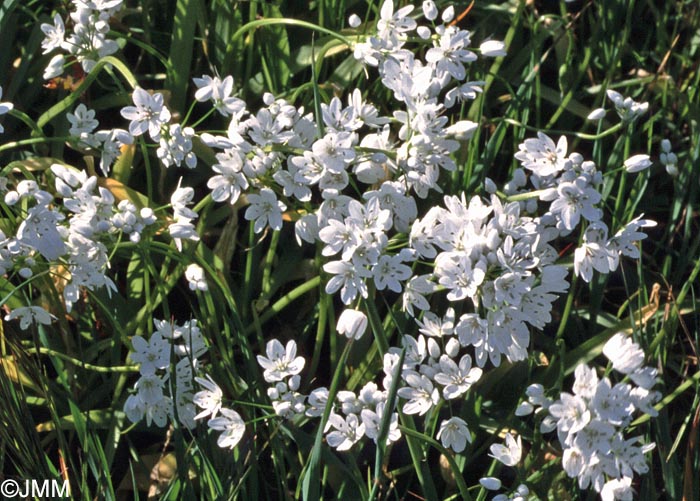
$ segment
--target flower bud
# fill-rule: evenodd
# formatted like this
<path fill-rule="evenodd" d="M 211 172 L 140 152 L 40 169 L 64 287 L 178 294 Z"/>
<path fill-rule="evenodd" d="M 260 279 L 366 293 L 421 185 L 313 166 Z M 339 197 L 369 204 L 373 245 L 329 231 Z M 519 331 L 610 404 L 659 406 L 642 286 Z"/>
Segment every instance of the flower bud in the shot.
<path fill-rule="evenodd" d="M 337 326 L 337 331 L 350 339 L 358 339 L 362 337 L 367 327 L 368 321 L 366 315 L 360 311 L 349 309 L 345 309 L 338 319 Z"/>
<path fill-rule="evenodd" d="M 626 160 L 624 163 L 625 170 L 629 173 L 634 173 L 639 172 L 646 169 L 652 165 L 652 163 L 648 155 L 642 154 L 638 154 L 640 155 L 635 155 Z"/>

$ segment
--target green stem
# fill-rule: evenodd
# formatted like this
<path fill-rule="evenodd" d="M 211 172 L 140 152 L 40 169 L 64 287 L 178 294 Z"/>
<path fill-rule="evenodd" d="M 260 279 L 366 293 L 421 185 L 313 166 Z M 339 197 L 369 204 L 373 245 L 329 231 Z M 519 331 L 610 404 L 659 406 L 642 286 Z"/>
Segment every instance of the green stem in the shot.
<path fill-rule="evenodd" d="M 34 120 L 25 113 L 16 109 L 11 109 L 9 115 L 20 120 L 32 130 L 32 135 L 40 136 L 44 136 L 43 132 Z"/>
<path fill-rule="evenodd" d="M 45 143 L 59 143 L 64 142 L 71 139 L 70 137 L 58 137 L 54 138 L 42 137 L 37 138 L 33 138 L 20 140 L 7 143 L 0 146 L 0 152 L 27 145 Z"/>
<path fill-rule="evenodd" d="M 194 129 L 210 116 L 212 115 L 215 110 L 213 107 L 210 109 L 201 117 L 194 123 L 190 126 L 190 127 Z M 189 111 L 185 120 L 182 125 L 184 127 L 185 123 L 191 112 L 196 101 L 195 101 Z"/>
<path fill-rule="evenodd" d="M 267 299 L 270 296 L 272 287 L 270 279 L 271 277 L 272 267 L 275 257 L 280 235 L 280 231 L 273 231 L 269 248 L 263 265 L 261 298 Z"/>
<path fill-rule="evenodd" d="M 375 294 L 370 294 L 369 298 L 362 301 L 368 314 L 368 320 L 374 335 L 376 341 L 382 355 L 382 356 L 389 350 L 389 343 L 386 337 L 380 317 L 376 308 L 376 306 L 372 298 Z"/>
<path fill-rule="evenodd" d="M 234 43 L 246 33 L 261 27 L 280 24 L 296 26 L 302 27 L 322 33 L 334 38 L 342 42 L 350 47 L 354 44 L 350 38 L 345 37 L 334 31 L 312 23 L 296 19 L 282 18 L 268 18 L 252 21 L 243 26 L 236 31 L 229 41 L 227 51 L 232 47 Z"/>
<path fill-rule="evenodd" d="M 319 286 L 321 280 L 321 276 L 316 276 L 292 290 L 269 307 L 259 318 L 260 323 L 263 324 L 281 311 L 294 301 L 308 292 Z M 245 334 L 251 334 L 254 330 L 254 326 L 250 326 L 245 330 Z"/>
<path fill-rule="evenodd" d="M 568 320 L 573 310 L 573 306 L 575 297 L 575 291 L 578 277 L 574 274 L 571 285 L 569 293 L 567 297 L 567 300 L 555 338 L 557 340 L 561 339 L 565 331 Z"/>
<path fill-rule="evenodd" d="M 90 364 L 55 350 L 44 347 L 37 348 L 29 348 L 25 351 L 29 354 L 41 353 L 39 354 L 54 356 L 70 363 L 78 367 L 96 372 L 105 373 L 134 373 L 139 372 L 139 366 L 137 365 L 117 366 L 107 367 Z"/>
<path fill-rule="evenodd" d="M 571 136 L 586 140 L 594 141 L 611 135 L 619 131 L 623 127 L 624 123 L 621 122 L 602 132 L 597 134 L 589 134 L 577 132 L 551 129 L 543 129 L 525 124 L 514 119 L 508 118 L 493 118 L 492 122 L 503 122 L 535 132 L 544 132 L 548 134 L 559 134 Z"/>
<path fill-rule="evenodd" d="M 628 176 L 626 172 L 621 175 L 617 197 L 615 201 L 613 216 L 613 220 L 611 228 L 617 228 L 623 219 L 622 211 L 624 206 L 624 198 L 627 178 Z M 625 134 L 624 153 L 623 158 L 628 159 L 631 145 L 632 129 L 631 124 L 626 135 Z"/>
<path fill-rule="evenodd" d="M 253 224 L 249 224 L 249 232 L 248 245 L 246 251 L 246 260 L 244 276 L 244 282 L 242 304 L 245 312 L 247 313 L 248 309 L 248 305 L 252 311 L 254 309 L 251 305 L 252 290 L 251 292 L 253 281 L 252 277 L 253 273 L 253 262 L 255 247 L 255 236 Z"/>

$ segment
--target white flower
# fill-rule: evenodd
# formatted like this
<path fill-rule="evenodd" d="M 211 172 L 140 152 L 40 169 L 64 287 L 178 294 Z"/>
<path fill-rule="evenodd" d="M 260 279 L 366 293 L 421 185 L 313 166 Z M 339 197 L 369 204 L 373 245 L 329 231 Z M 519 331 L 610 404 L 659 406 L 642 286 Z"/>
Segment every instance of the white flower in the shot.
<path fill-rule="evenodd" d="M 266 382 L 273 382 L 282 381 L 285 377 L 299 374 L 305 365 L 305 359 L 302 357 L 296 357 L 297 346 L 295 340 L 289 340 L 285 348 L 277 339 L 271 339 L 266 346 L 266 357 L 259 355 L 256 357 L 259 364 L 265 369 L 263 376 Z"/>
<path fill-rule="evenodd" d="M 353 28 L 357 28 L 361 23 L 361 19 L 358 15 L 353 13 L 349 16 L 348 21 L 348 25 Z"/>
<path fill-rule="evenodd" d="M 160 376 L 153 374 L 148 375 L 142 375 L 139 380 L 135 384 L 135 388 L 138 392 L 139 397 L 148 407 L 156 405 L 164 399 L 163 389 L 164 381 Z"/>
<path fill-rule="evenodd" d="M 641 367 L 644 361 L 644 351 L 630 338 L 622 332 L 618 332 L 606 342 L 603 348 L 603 353 L 612 363 L 614 369 L 624 374 L 628 374 L 632 373 Z"/>
<path fill-rule="evenodd" d="M 62 74 L 65 63 L 66 63 L 64 55 L 59 54 L 52 57 L 44 71 L 43 76 L 43 80 L 49 80 L 58 76 Z"/>
<path fill-rule="evenodd" d="M 607 241 L 607 226 L 601 222 L 594 222 L 589 225 L 585 232 L 582 245 L 575 250 L 574 255 L 574 268 L 575 274 L 583 278 L 584 281 L 589 282 L 592 278 L 594 269 L 601 273 L 606 274 L 617 268 L 619 259 L 618 254 Z"/>
<path fill-rule="evenodd" d="M 167 424 L 168 418 L 173 412 L 173 403 L 171 398 L 161 394 L 161 398 L 152 403 L 145 402 L 145 411 L 147 426 L 150 426 L 153 421 L 158 427 L 163 428 Z"/>
<path fill-rule="evenodd" d="M 401 287 L 400 281 L 406 280 L 411 277 L 412 273 L 411 268 L 403 264 L 402 255 L 396 255 L 392 256 L 386 255 L 382 255 L 373 269 L 373 274 L 374 280 L 377 290 L 383 290 L 386 288 L 394 292 L 401 293 Z"/>
<path fill-rule="evenodd" d="M 612 237 L 608 243 L 609 247 L 622 255 L 635 259 L 640 259 L 640 252 L 636 242 L 644 239 L 648 236 L 639 230 L 644 227 L 655 227 L 657 223 L 655 221 L 644 219 L 639 216 L 627 224 Z"/>
<path fill-rule="evenodd" d="M 65 43 L 65 26 L 62 18 L 59 14 L 55 14 L 54 19 L 54 24 L 42 23 L 40 27 L 45 35 L 44 39 L 41 44 L 43 50 L 42 54 L 46 54 L 54 49 L 62 47 Z"/>
<path fill-rule="evenodd" d="M 585 364 L 579 364 L 575 370 L 575 381 L 572 388 L 575 394 L 585 399 L 590 400 L 595 395 L 598 382 L 598 377 L 594 369 L 591 368 Z"/>
<path fill-rule="evenodd" d="M 630 385 L 619 383 L 612 387 L 609 378 L 603 378 L 598 382 L 595 393 L 590 403 L 591 407 L 598 417 L 609 422 L 617 426 L 625 424 L 629 419 L 634 410 L 634 406 L 630 398 Z"/>
<path fill-rule="evenodd" d="M 442 19 L 444 23 L 448 23 L 452 21 L 454 18 L 455 13 L 454 11 L 454 7 L 453 5 L 449 5 L 443 12 L 441 18 Z"/>
<path fill-rule="evenodd" d="M 320 387 L 313 390 L 308 397 L 308 403 L 309 407 L 306 409 L 305 414 L 310 417 L 318 417 L 322 416 L 328 403 L 328 399 L 329 393 L 328 389 L 324 387 Z"/>
<path fill-rule="evenodd" d="M 502 484 L 499 478 L 493 477 L 484 477 L 479 480 L 479 482 L 485 489 L 490 490 L 497 490 L 501 488 Z"/>
<path fill-rule="evenodd" d="M 326 438 L 328 445 L 340 451 L 344 451 L 349 449 L 359 440 L 365 435 L 365 424 L 354 414 L 349 414 L 346 419 L 335 413 L 331 413 L 329 417 L 328 424 L 336 430 L 327 434 Z"/>
<path fill-rule="evenodd" d="M 407 414 L 416 414 L 423 415 L 435 405 L 439 402 L 439 392 L 434 387 L 429 378 L 425 376 L 412 371 L 407 371 L 404 375 L 404 380 L 411 386 L 399 388 L 397 395 L 409 401 L 403 405 L 403 411 Z"/>
<path fill-rule="evenodd" d="M 505 48 L 505 44 L 501 41 L 493 40 L 489 40 L 480 44 L 480 50 L 483 56 L 488 57 L 498 57 L 507 55 Z"/>
<path fill-rule="evenodd" d="M 475 265 L 466 253 L 456 252 L 447 252 L 439 254 L 435 261 L 435 273 L 439 278 L 439 284 L 451 290 L 447 295 L 447 299 L 451 301 L 460 301 L 468 297 L 472 298 L 476 295 L 478 286 L 483 282 L 486 275 L 486 266 L 483 260 L 479 260 Z"/>
<path fill-rule="evenodd" d="M 151 94 L 139 87 L 134 90 L 132 97 L 135 106 L 128 106 L 121 109 L 121 115 L 126 119 L 132 121 L 129 125 L 129 132 L 134 136 L 138 136 L 143 134 L 148 131 L 152 139 L 159 140 L 161 127 L 169 121 L 171 117 L 170 111 L 164 105 L 164 98 L 162 94 L 158 93 Z"/>
<path fill-rule="evenodd" d="M 441 355 L 439 362 L 440 372 L 434 376 L 434 380 L 438 383 L 444 386 L 443 393 L 444 397 L 449 400 L 459 397 L 468 390 L 471 385 L 478 381 L 482 373 L 482 369 L 478 368 L 472 368 L 472 363 L 470 355 L 466 354 L 460 359 L 459 366 L 447 355 Z"/>
<path fill-rule="evenodd" d="M 349 304 L 356 298 L 358 291 L 361 296 L 366 298 L 368 294 L 367 287 L 363 279 L 371 276 L 371 272 L 364 267 L 356 265 L 351 262 L 341 261 L 332 261 L 323 266 L 324 271 L 334 275 L 327 283 L 325 289 L 326 293 L 332 294 L 341 288 L 341 299 L 344 304 Z"/>
<path fill-rule="evenodd" d="M 589 457 L 596 453 L 606 454 L 610 451 L 613 438 L 616 432 L 615 426 L 601 419 L 594 419 L 585 427 L 576 434 L 572 441 L 573 445 L 581 450 L 583 454 Z"/>
<path fill-rule="evenodd" d="M 154 375 L 157 369 L 165 369 L 170 364 L 170 354 L 171 346 L 158 332 L 152 334 L 147 342 L 142 336 L 134 336 L 131 341 L 134 351 L 131 355 L 131 359 L 135 362 L 140 364 L 139 370 L 142 375 L 149 376 Z"/>
<path fill-rule="evenodd" d="M 58 230 L 59 226 L 59 221 L 63 220 L 64 216 L 58 212 L 50 209 L 44 204 L 31 207 L 17 230 L 16 236 L 18 241 L 36 250 L 44 256 L 47 260 L 52 261 L 56 259 L 67 252 L 65 243 L 61 235 Z"/>
<path fill-rule="evenodd" d="M 223 80 L 216 76 L 212 77 L 204 75 L 200 78 L 192 78 L 198 89 L 195 93 L 195 99 L 201 102 L 211 100 L 216 110 L 223 116 L 240 115 L 245 109 L 245 102 L 238 98 L 232 96 L 234 83 L 233 76 L 226 76 Z"/>
<path fill-rule="evenodd" d="M 281 229 L 283 224 L 282 213 L 287 208 L 285 204 L 278 200 L 274 192 L 268 188 L 262 188 L 259 195 L 251 194 L 247 196 L 248 200 L 251 204 L 246 211 L 244 217 L 248 220 L 255 220 L 254 227 L 254 232 L 259 233 L 269 224 L 270 228 L 277 230 Z"/>
<path fill-rule="evenodd" d="M 563 391 L 561 395 L 561 399 L 550 405 L 548 410 L 551 415 L 558 419 L 557 426 L 560 431 L 571 435 L 578 432 L 588 425 L 592 418 L 591 413 L 584 399 L 577 395 L 572 395 Z"/>
<path fill-rule="evenodd" d="M 588 463 L 588 458 L 575 446 L 569 446 L 564 449 L 562 457 L 562 467 L 569 477 L 579 477 L 585 470 Z"/>
<path fill-rule="evenodd" d="M 613 501 L 617 500 L 624 501 L 634 501 L 634 491 L 631 486 L 632 477 L 624 477 L 610 480 L 606 482 L 600 493 L 602 501 Z"/>
<path fill-rule="evenodd" d="M 208 287 L 205 276 L 203 268 L 198 265 L 194 263 L 188 266 L 185 271 L 185 276 L 189 283 L 190 290 L 208 291 Z"/>
<path fill-rule="evenodd" d="M 329 129 L 323 137 L 312 144 L 312 151 L 319 164 L 333 173 L 339 173 L 345 170 L 348 164 L 354 160 L 355 156 L 355 151 L 353 147 L 356 141 L 357 135 L 346 131 L 336 132 Z"/>
<path fill-rule="evenodd" d="M 122 146 L 133 144 L 133 136 L 123 129 L 118 129 L 104 130 L 97 131 L 94 135 L 96 142 L 102 143 L 102 151 L 100 161 L 100 167 L 106 177 L 109 173 L 112 162 L 122 154 Z"/>
<path fill-rule="evenodd" d="M 433 0 L 424 0 L 422 4 L 422 8 L 424 15 L 427 20 L 432 21 L 436 19 L 438 14 L 438 10 Z"/>
<path fill-rule="evenodd" d="M 429 49 L 425 56 L 426 61 L 434 64 L 440 74 L 447 73 L 457 80 L 463 80 L 466 75 L 466 70 L 463 63 L 469 63 L 474 61 L 478 58 L 474 53 L 466 49 L 470 43 L 470 32 L 465 30 L 460 30 L 454 27 L 447 27 L 442 33 L 435 47 Z"/>
<path fill-rule="evenodd" d="M 630 378 L 634 381 L 635 384 L 646 390 L 648 390 L 652 388 L 656 382 L 656 378 L 658 371 L 651 367 L 640 367 L 630 374 Z"/>
<path fill-rule="evenodd" d="M 365 435 L 376 442 L 378 438 L 385 411 L 385 401 L 379 401 L 374 410 L 365 408 L 361 410 L 361 417 L 362 421 L 365 426 Z M 390 417 L 389 428 L 387 431 L 386 444 L 388 444 L 396 441 L 401 437 L 401 433 L 398 427 L 398 415 L 395 411 Z"/>
<path fill-rule="evenodd" d="M 671 151 L 671 142 L 667 139 L 663 139 L 660 146 L 661 150 L 659 157 L 660 162 L 664 165 L 668 174 L 673 177 L 677 177 L 679 173 L 678 166 L 678 159 L 676 154 Z"/>
<path fill-rule="evenodd" d="M 222 407 L 222 400 L 223 394 L 221 388 L 215 383 L 211 377 L 207 373 L 206 379 L 199 377 L 195 377 L 195 381 L 205 388 L 195 394 L 192 400 L 194 404 L 203 409 L 200 413 L 194 416 L 194 420 L 209 416 L 214 419 Z"/>
<path fill-rule="evenodd" d="M 414 5 L 408 5 L 394 12 L 394 4 L 393 0 L 385 0 L 380 10 L 380 19 L 377 24 L 378 37 L 393 46 L 398 46 L 404 33 L 414 30 L 417 25 L 416 21 L 407 16 L 414 10 Z"/>
<path fill-rule="evenodd" d="M 197 159 L 195 155 L 192 151 L 192 137 L 194 137 L 194 130 L 188 126 L 183 128 L 178 124 L 172 124 L 166 129 L 165 133 L 161 135 L 156 153 L 158 157 L 166 168 L 172 165 L 180 166 L 183 160 L 188 168 L 192 169 L 196 167 Z"/>
<path fill-rule="evenodd" d="M 337 332 L 351 339 L 360 339 L 366 330 L 368 324 L 368 320 L 365 314 L 360 311 L 352 309 L 345 309 L 337 320 Z"/>
<path fill-rule="evenodd" d="M 559 216 L 563 227 L 568 230 L 572 230 L 579 224 L 581 216 L 592 222 L 599 221 L 602 216 L 602 210 L 595 206 L 601 199 L 600 193 L 590 186 L 584 177 L 580 176 L 572 182 L 565 181 L 560 183 L 556 188 L 558 197 L 552 203 L 549 210 L 554 214 Z"/>
<path fill-rule="evenodd" d="M 234 448 L 241 439 L 245 431 L 245 424 L 241 417 L 236 411 L 226 408 L 221 408 L 221 417 L 210 419 L 208 423 L 209 428 L 222 432 L 216 443 L 222 448 Z"/>
<path fill-rule="evenodd" d="M 619 93 L 610 89 L 606 91 L 607 96 L 613 103 L 616 109 L 616 111 L 622 120 L 626 122 L 632 122 L 648 111 L 648 102 L 639 103 L 634 101 L 629 97 L 624 97 Z"/>
<path fill-rule="evenodd" d="M 176 221 L 168 226 L 168 230 L 176 245 L 178 251 L 182 251 L 182 240 L 186 240 L 199 241 L 199 237 L 194 226 L 189 219 L 182 219 L 184 220 Z"/>
<path fill-rule="evenodd" d="M 200 329 L 197 324 L 197 320 L 193 319 L 185 322 L 180 326 L 175 326 L 172 333 L 172 339 L 179 339 L 182 343 L 175 344 L 173 349 L 176 354 L 181 357 L 186 357 L 184 360 L 188 361 L 192 357 L 196 359 L 205 353 L 207 350 L 205 339 Z"/>
<path fill-rule="evenodd" d="M 434 284 L 428 280 L 427 276 L 422 275 L 420 276 L 413 276 L 405 286 L 402 296 L 402 309 L 412 316 L 414 316 L 413 308 L 415 307 L 420 310 L 429 310 L 430 306 L 429 302 L 424 296 L 433 292 L 435 288 Z"/>
<path fill-rule="evenodd" d="M 508 432 L 505 437 L 505 446 L 501 444 L 493 444 L 490 448 L 491 453 L 490 456 L 507 466 L 514 466 L 519 463 L 522 453 L 522 441 L 520 436 L 517 437 L 517 440 Z"/>
<path fill-rule="evenodd" d="M 600 120 L 605 117 L 606 111 L 604 108 L 596 108 L 588 114 L 587 119 L 588 120 L 592 121 L 596 121 Z"/>
<path fill-rule="evenodd" d="M 244 162 L 244 158 L 240 152 L 232 147 L 216 155 L 218 163 L 212 165 L 212 170 L 218 174 L 210 178 L 206 185 L 212 190 L 212 198 L 219 203 L 228 200 L 230 204 L 235 204 L 239 197 L 242 191 L 247 189 L 249 185 L 248 181 L 243 172 Z"/>
<path fill-rule="evenodd" d="M 124 406 L 124 412 L 128 418 L 133 424 L 139 421 L 144 417 L 146 410 L 146 405 L 137 394 L 132 394 L 126 399 Z"/>
<path fill-rule="evenodd" d="M 174 214 L 174 222 L 170 224 L 168 229 L 171 236 L 172 236 L 179 251 L 182 249 L 181 239 L 186 239 L 198 241 L 199 237 L 193 224 L 192 221 L 198 217 L 197 213 L 186 206 L 193 202 L 194 194 L 194 190 L 190 187 L 180 187 L 181 179 L 177 188 L 173 193 L 170 199 Z"/>
<path fill-rule="evenodd" d="M 80 103 L 76 108 L 73 113 L 67 113 L 66 117 L 71 124 L 69 131 L 70 136 L 79 137 L 84 134 L 91 134 L 100 123 L 95 118 L 95 111 L 87 108 L 84 104 Z"/>
<path fill-rule="evenodd" d="M 463 451 L 466 447 L 466 443 L 472 441 L 470 432 L 465 421 L 458 417 L 454 417 L 442 421 L 438 432 L 437 437 L 445 448 L 451 448 L 454 452 L 459 453 Z"/>
<path fill-rule="evenodd" d="M 648 155 L 643 154 L 639 154 L 631 157 L 627 159 L 624 163 L 625 170 L 629 173 L 634 173 L 639 172 L 646 169 L 652 165 L 652 163 Z"/>
<path fill-rule="evenodd" d="M 47 312 L 45 309 L 39 306 L 29 306 L 27 307 L 19 307 L 12 310 L 9 314 L 5 315 L 4 320 L 9 321 L 20 318 L 20 329 L 25 330 L 33 323 L 38 324 L 49 325 L 56 317 Z"/>
<path fill-rule="evenodd" d="M 556 145 L 551 138 L 542 132 L 538 132 L 538 137 L 527 139 L 519 145 L 519 151 L 514 155 L 522 164 L 526 168 L 541 176 L 549 176 L 570 168 L 572 162 L 566 157 L 568 145 L 566 136 L 561 136 Z"/>
<path fill-rule="evenodd" d="M 445 315 L 442 319 L 428 310 L 424 315 L 422 320 L 415 319 L 420 328 L 418 331 L 428 336 L 437 337 L 451 336 L 454 331 L 454 327 L 455 313 L 453 308 L 448 308 Z"/>
<path fill-rule="evenodd" d="M 527 401 L 524 401 L 519 404 L 514 413 L 516 416 L 521 417 L 529 415 L 534 411 L 534 407 L 531 403 Z"/>
<path fill-rule="evenodd" d="M 12 103 L 8 102 L 0 102 L 0 115 L 3 115 L 7 113 L 12 110 L 14 106 Z M 0 133 L 4 133 L 4 129 L 2 125 L 0 125 Z M 2 87 L 0 87 L 0 98 L 2 98 Z"/>
<path fill-rule="evenodd" d="M 461 120 L 446 128 L 445 133 L 449 136 L 451 136 L 458 140 L 463 141 L 469 140 L 471 138 L 478 127 L 477 123 L 467 120 Z"/>

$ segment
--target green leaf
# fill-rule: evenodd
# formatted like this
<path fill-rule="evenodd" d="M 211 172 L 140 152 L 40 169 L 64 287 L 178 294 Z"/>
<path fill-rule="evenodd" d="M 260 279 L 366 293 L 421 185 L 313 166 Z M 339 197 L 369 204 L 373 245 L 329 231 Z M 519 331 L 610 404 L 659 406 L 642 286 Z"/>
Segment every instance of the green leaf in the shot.
<path fill-rule="evenodd" d="M 23 172 L 40 172 L 48 170 L 54 164 L 59 164 L 66 167 L 70 167 L 78 171 L 79 169 L 71 166 L 60 159 L 51 157 L 32 157 L 25 159 L 12 162 L 8 164 L 5 170 L 7 172 L 17 169 L 21 170 Z"/>
<path fill-rule="evenodd" d="M 198 19 L 198 13 L 203 11 L 200 0 L 177 0 L 173 25 L 173 30 L 168 61 L 168 68 L 165 88 L 171 92 L 170 106 L 181 113 L 185 112 L 185 100 L 191 71 L 192 53 L 194 42 L 195 27 Z"/>
<path fill-rule="evenodd" d="M 260 38 L 264 56 L 261 60 L 261 65 L 263 68 L 263 74 L 267 76 L 269 89 L 268 90 L 274 94 L 278 94 L 284 91 L 289 83 L 290 75 L 290 45 L 285 25 L 277 24 L 265 27 Z M 263 13 L 266 18 L 282 18 L 283 16 L 278 6 L 266 2 L 263 6 Z"/>

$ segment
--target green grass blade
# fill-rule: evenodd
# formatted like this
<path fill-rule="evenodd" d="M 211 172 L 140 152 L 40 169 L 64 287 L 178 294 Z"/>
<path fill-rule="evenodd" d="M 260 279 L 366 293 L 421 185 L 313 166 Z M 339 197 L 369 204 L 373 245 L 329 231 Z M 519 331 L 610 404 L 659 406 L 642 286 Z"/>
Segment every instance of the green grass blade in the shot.
<path fill-rule="evenodd" d="M 185 110 L 185 100 L 189 86 L 188 85 L 191 74 L 191 70 L 193 51 L 195 30 L 198 19 L 197 13 L 203 10 L 199 0 L 177 0 L 173 24 L 173 29 L 168 60 L 166 88 L 171 94 L 170 107 L 183 114 Z"/>

